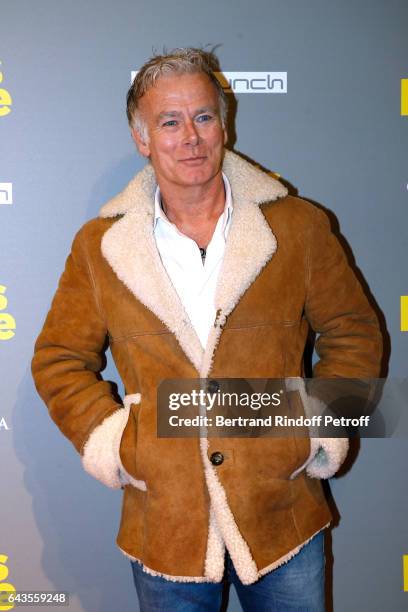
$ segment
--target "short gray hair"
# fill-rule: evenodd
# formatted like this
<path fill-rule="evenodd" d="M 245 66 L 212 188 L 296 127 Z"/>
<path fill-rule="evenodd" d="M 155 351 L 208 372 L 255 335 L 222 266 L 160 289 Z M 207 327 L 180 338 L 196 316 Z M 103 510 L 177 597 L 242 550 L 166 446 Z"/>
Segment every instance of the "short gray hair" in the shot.
<path fill-rule="evenodd" d="M 155 54 L 140 68 L 127 94 L 127 116 L 130 127 L 136 129 L 144 140 L 148 140 L 147 128 L 138 107 L 139 100 L 156 81 L 161 76 L 170 74 L 205 73 L 214 85 L 217 91 L 221 123 L 224 128 L 227 120 L 228 106 L 228 98 L 222 86 L 214 74 L 214 71 L 220 71 L 219 61 L 213 51 L 208 51 L 198 48 L 188 47 L 190 48 L 175 48 L 168 52 L 164 51 L 162 55 Z"/>

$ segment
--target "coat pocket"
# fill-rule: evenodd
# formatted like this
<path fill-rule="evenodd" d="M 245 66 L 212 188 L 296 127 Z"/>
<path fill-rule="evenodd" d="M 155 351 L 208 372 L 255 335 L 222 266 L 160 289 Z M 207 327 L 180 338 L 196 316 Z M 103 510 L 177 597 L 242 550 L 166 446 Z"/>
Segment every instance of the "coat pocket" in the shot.
<path fill-rule="evenodd" d="M 304 470 L 315 453 L 313 433 L 309 427 L 304 425 L 297 424 L 290 426 L 290 436 L 292 440 L 296 455 L 296 465 L 288 479 L 293 479 Z M 301 417 L 305 417 L 305 408 L 299 392 L 288 386 L 286 390 L 289 408 L 288 413 L 288 417 L 297 421 Z"/>
<path fill-rule="evenodd" d="M 130 485 L 143 491 L 147 490 L 146 481 L 136 478 L 136 453 L 138 429 L 138 418 L 140 409 L 141 397 L 140 393 L 125 395 L 123 401 L 124 409 L 128 412 L 127 421 L 120 440 L 119 451 L 120 479 L 123 486 Z M 138 408 L 133 407 L 138 406 Z"/>

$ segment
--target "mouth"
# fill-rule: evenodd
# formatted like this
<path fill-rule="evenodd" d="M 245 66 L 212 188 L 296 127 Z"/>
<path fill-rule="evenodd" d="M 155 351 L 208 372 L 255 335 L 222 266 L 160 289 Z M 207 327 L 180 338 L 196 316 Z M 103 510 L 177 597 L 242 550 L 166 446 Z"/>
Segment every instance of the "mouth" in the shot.
<path fill-rule="evenodd" d="M 197 156 L 195 157 L 191 157 L 180 160 L 178 160 L 184 163 L 193 164 L 195 163 L 198 164 L 198 163 L 202 163 L 206 158 L 205 156 Z"/>

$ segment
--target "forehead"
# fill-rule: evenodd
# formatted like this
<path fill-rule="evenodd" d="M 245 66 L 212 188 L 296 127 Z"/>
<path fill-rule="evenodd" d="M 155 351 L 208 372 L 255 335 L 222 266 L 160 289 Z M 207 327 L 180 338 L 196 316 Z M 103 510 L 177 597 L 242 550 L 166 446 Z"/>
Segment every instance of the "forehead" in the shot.
<path fill-rule="evenodd" d="M 186 109 L 193 111 L 195 107 L 210 106 L 218 107 L 218 97 L 216 89 L 214 85 L 206 74 L 202 73 L 194 73 L 192 74 L 176 74 L 166 75 L 159 77 L 154 85 L 148 89 L 139 102 L 139 107 L 146 116 L 154 117 L 163 112 L 173 111 Z"/>

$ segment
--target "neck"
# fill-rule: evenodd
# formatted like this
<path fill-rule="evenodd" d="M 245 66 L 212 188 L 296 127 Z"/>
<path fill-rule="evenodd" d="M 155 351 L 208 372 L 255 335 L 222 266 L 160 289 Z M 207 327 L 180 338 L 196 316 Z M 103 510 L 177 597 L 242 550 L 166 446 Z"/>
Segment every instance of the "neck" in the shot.
<path fill-rule="evenodd" d="M 206 185 L 195 185 L 188 188 L 184 187 L 179 190 L 168 190 L 165 185 L 159 184 L 163 209 L 167 217 L 180 231 L 194 240 L 200 247 L 205 248 L 210 241 L 218 220 L 224 209 L 226 195 L 221 171 Z"/>

